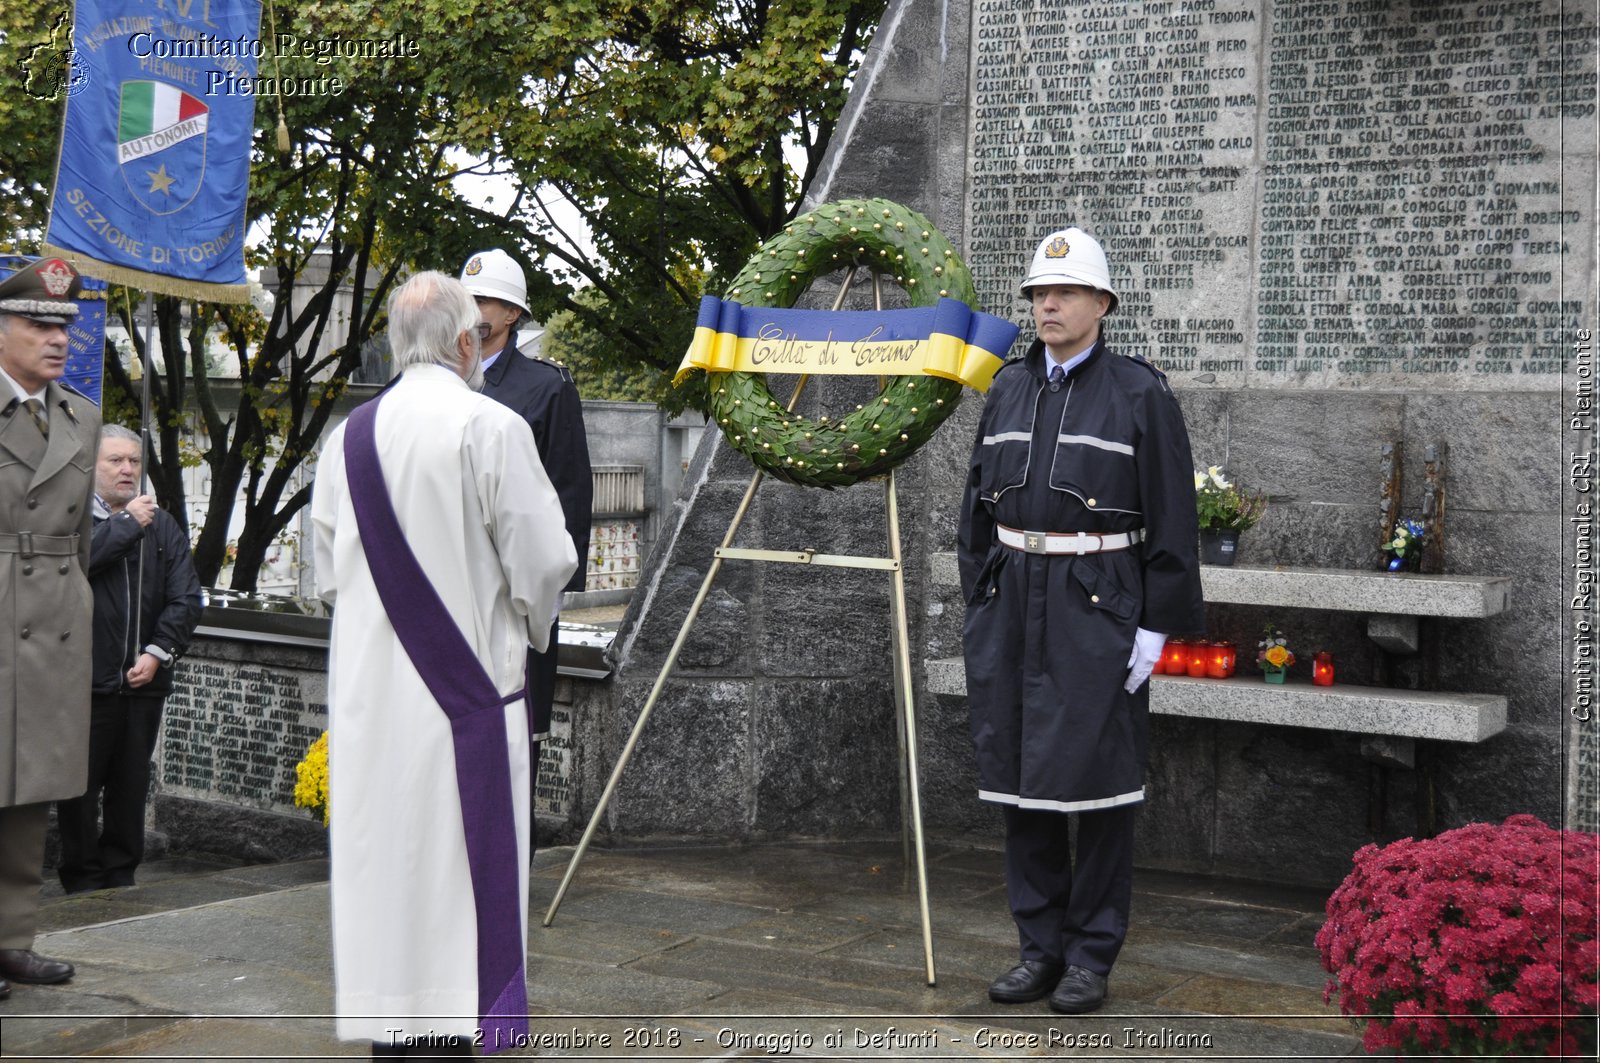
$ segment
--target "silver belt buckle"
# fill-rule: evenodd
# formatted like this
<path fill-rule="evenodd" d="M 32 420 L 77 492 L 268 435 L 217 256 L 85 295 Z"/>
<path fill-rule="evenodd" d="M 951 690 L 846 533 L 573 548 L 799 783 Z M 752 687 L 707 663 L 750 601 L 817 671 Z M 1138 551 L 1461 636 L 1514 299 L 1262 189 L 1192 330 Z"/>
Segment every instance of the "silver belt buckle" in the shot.
<path fill-rule="evenodd" d="M 1042 555 L 1047 553 L 1047 538 L 1044 533 L 1028 532 L 1022 532 L 1024 544 L 1023 548 L 1025 552 L 1032 554 L 1038 554 Z"/>

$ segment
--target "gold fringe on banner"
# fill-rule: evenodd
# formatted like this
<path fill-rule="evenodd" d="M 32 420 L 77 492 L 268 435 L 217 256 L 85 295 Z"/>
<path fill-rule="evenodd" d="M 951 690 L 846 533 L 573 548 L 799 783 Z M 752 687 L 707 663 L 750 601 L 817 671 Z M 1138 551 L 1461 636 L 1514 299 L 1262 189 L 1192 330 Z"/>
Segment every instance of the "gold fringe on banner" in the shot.
<path fill-rule="evenodd" d="M 206 302 L 241 304 L 249 302 L 249 284 L 221 284 L 184 280 L 104 262 L 79 252 L 45 243 L 40 254 L 57 256 L 66 260 L 82 273 L 111 282 L 153 293 Z"/>

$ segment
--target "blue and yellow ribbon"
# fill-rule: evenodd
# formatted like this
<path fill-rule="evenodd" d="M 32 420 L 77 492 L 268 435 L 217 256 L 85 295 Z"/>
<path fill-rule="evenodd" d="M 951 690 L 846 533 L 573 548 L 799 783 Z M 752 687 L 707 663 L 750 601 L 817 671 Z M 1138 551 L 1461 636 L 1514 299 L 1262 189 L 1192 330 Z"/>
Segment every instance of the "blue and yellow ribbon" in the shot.
<path fill-rule="evenodd" d="M 973 309 L 959 300 L 942 297 L 935 306 L 881 311 L 835 311 L 750 307 L 709 296 L 702 298 L 694 338 L 673 380 L 677 384 L 692 369 L 720 372 L 857 375 L 931 375 L 959 382 L 985 392 L 1020 330 L 1011 322 Z"/>

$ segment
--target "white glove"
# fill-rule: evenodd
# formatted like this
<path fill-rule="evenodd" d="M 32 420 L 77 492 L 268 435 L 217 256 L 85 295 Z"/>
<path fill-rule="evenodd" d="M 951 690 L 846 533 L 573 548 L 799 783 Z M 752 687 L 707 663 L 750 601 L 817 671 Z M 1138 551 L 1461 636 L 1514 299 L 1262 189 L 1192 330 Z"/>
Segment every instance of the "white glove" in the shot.
<path fill-rule="evenodd" d="M 1137 628 L 1133 649 L 1128 664 L 1130 672 L 1124 686 L 1125 692 L 1132 693 L 1149 678 L 1160 659 L 1167 638 L 1167 634 Z"/>

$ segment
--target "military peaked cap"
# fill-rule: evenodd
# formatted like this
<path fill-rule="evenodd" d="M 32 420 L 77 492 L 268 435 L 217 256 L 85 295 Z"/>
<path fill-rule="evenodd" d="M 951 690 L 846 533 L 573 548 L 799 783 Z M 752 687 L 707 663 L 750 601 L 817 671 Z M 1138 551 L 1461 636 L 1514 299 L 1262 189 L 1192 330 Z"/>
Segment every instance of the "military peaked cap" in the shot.
<path fill-rule="evenodd" d="M 14 314 L 49 324 L 66 324 L 77 316 L 79 309 L 75 300 L 80 288 L 80 276 L 72 266 L 60 258 L 42 258 L 28 261 L 12 275 L 0 283 L 0 313 Z"/>

